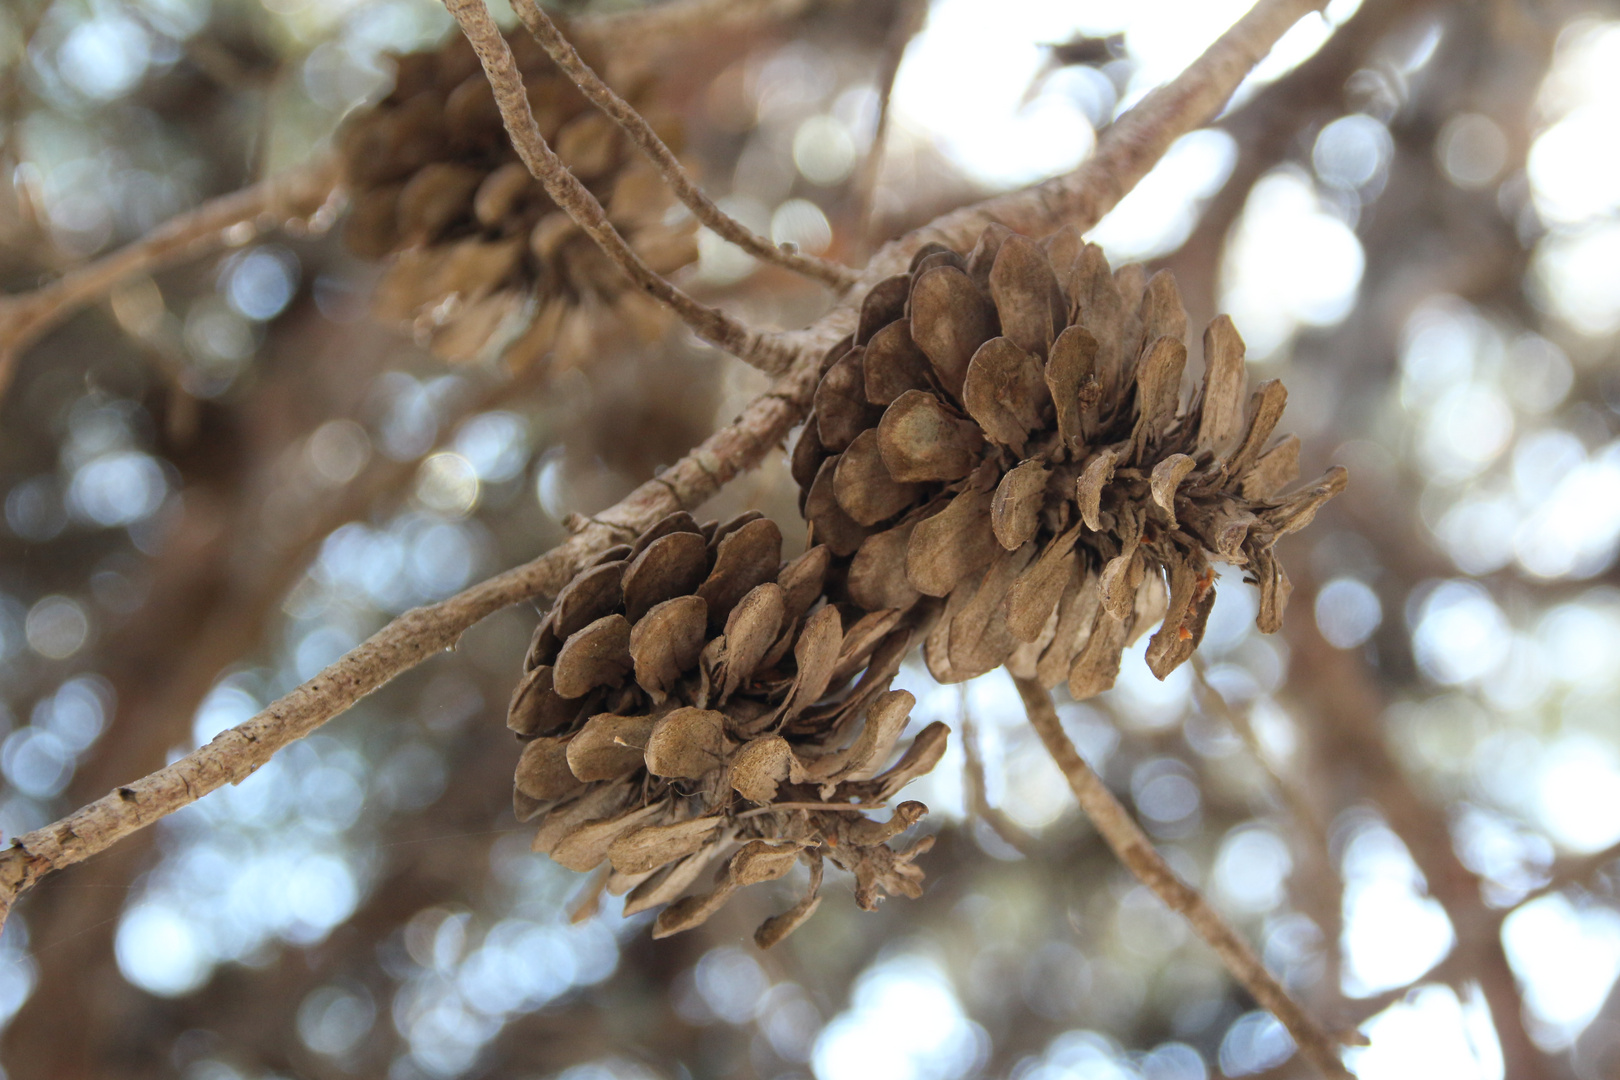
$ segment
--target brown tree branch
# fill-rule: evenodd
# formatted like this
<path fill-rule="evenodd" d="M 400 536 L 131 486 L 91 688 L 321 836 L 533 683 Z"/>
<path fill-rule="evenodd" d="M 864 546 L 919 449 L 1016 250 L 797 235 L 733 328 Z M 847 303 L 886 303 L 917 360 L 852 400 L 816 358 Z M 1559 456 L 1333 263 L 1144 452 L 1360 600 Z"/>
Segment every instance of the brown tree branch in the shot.
<path fill-rule="evenodd" d="M 850 286 L 860 277 L 856 271 L 835 262 L 787 251 L 757 234 L 725 213 L 703 192 L 640 113 L 608 86 L 584 61 L 534 0 L 514 0 L 513 8 L 533 36 L 589 100 L 619 125 L 657 170 L 664 181 L 702 224 L 754 257 L 818 281 L 839 291 Z"/>
<path fill-rule="evenodd" d="M 715 308 L 704 305 L 646 266 L 609 222 L 605 210 L 548 145 L 534 117 L 520 73 L 510 49 L 483 0 L 446 0 L 446 5 L 476 51 L 492 88 L 509 137 L 523 162 L 552 198 L 639 289 L 674 312 L 698 337 L 771 374 L 781 374 L 792 361 L 792 353 L 784 348 L 780 336 L 755 331 Z"/>
<path fill-rule="evenodd" d="M 1334 1042 L 1305 1012 L 1267 970 L 1253 950 L 1197 892 L 1178 879 L 1134 820 L 1079 754 L 1063 730 L 1050 696 L 1037 681 L 1013 678 L 1032 725 L 1065 776 L 1084 812 L 1123 864 L 1168 906 L 1184 917 L 1198 935 L 1215 950 L 1233 977 L 1287 1029 L 1303 1056 L 1328 1078 L 1352 1077 L 1340 1060 Z"/>
<path fill-rule="evenodd" d="M 988 224 L 1002 220 L 1037 236 L 1068 223 L 1087 230 L 1131 188 L 1178 136 L 1209 121 L 1271 44 L 1320 0 L 1261 0 L 1173 82 L 1151 94 L 1109 129 L 1094 157 L 1073 174 L 975 207 L 961 209 L 880 249 L 856 288 L 814 325 L 780 336 L 780 347 L 793 361 L 768 391 L 681 461 L 584 525 L 571 539 L 542 557 L 465 590 L 446 601 L 407 612 L 270 707 L 184 758 L 16 841 L 0 855 L 0 922 L 20 894 L 54 870 L 81 861 L 225 784 L 245 778 L 281 747 L 307 734 L 392 678 L 454 643 L 467 628 L 505 606 L 560 589 L 581 565 L 607 547 L 639 532 L 670 511 L 699 505 L 736 475 L 760 462 L 805 414 L 827 350 L 853 330 L 865 289 L 904 269 L 916 248 L 932 239 L 965 250 Z M 462 7 L 480 0 L 451 0 Z"/>
<path fill-rule="evenodd" d="M 243 243 L 265 229 L 318 214 L 338 184 L 335 160 L 322 156 L 303 167 L 206 202 L 166 222 L 137 241 L 79 268 L 32 292 L 0 298 L 0 395 L 4 395 L 23 352 L 77 309 L 104 296 L 126 279 L 234 243 Z M 235 231 L 246 225 L 245 236 Z"/>
<path fill-rule="evenodd" d="M 1481 985 L 1506 1061 L 1506 1076 L 1526 1080 L 1559 1075 L 1554 1065 L 1529 1037 L 1524 1024 L 1523 999 L 1500 937 L 1505 912 L 1488 907 L 1483 899 L 1480 880 L 1457 856 L 1445 811 L 1422 796 L 1390 749 L 1384 731 L 1385 703 L 1356 653 L 1329 647 L 1309 618 L 1290 622 L 1291 667 L 1297 672 L 1310 672 L 1310 678 L 1296 680 L 1314 721 L 1306 729 L 1312 738 L 1322 742 L 1324 755 L 1361 778 L 1363 794 L 1374 802 L 1392 831 L 1400 838 L 1423 873 L 1430 894 L 1441 904 L 1456 934 L 1455 954 L 1464 958 L 1469 976 Z"/>

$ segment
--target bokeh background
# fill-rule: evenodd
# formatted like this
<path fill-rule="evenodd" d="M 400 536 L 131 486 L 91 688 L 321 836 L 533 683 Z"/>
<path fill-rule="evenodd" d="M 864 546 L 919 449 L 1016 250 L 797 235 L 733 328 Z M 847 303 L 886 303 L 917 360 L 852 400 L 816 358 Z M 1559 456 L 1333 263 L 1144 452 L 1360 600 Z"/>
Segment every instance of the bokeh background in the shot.
<path fill-rule="evenodd" d="M 1173 267 L 1196 325 L 1230 311 L 1259 377 L 1285 377 L 1307 475 L 1345 463 L 1352 487 L 1284 551 L 1297 588 L 1281 635 L 1256 634 L 1253 592 L 1228 575 L 1199 658 L 1159 684 L 1133 652 L 1113 692 L 1062 709 L 1068 731 L 1186 877 L 1234 920 L 1313 1013 L 1370 1041 L 1346 1057 L 1364 1080 L 1609 1080 L 1620 1068 L 1620 570 L 1620 8 L 1608 3 L 1336 0 L 1288 34 L 1213 127 L 1188 135 L 1091 235 L 1113 259 Z M 918 724 L 943 718 L 956 730 L 948 758 L 910 794 L 931 806 L 927 896 L 859 913 L 837 879 L 817 916 L 777 951 L 758 953 L 747 936 L 797 885 L 750 890 L 702 929 L 654 944 L 645 918 L 580 908 L 587 881 L 531 854 L 508 795 L 516 749 L 502 721 L 536 611 L 505 611 L 255 773 L 35 890 L 0 937 L 0 1064 L 8 1076 L 447 1080 L 452 1077 L 1157 1080 L 1308 1076 L 1282 1029 L 1229 982 L 1211 953 L 1110 858 L 1024 722 L 1004 674 L 942 689 L 908 665 Z M 379 268 L 346 254 L 337 228 L 233 236 L 227 250 L 129 281 L 26 352 L 0 406 L 0 829 L 8 840 L 188 751 L 307 678 L 396 614 L 547 550 L 570 513 L 601 510 L 732 416 L 761 380 L 675 328 L 652 339 L 603 325 L 584 354 L 514 373 L 496 364 L 450 366 L 368 311 Z M 1073 168 L 1112 118 L 1195 56 L 1247 6 L 1230 0 L 817 1 L 761 25 L 640 44 L 706 187 L 733 215 L 777 240 L 847 259 L 950 208 Z M 0 8 L 0 284 L 21 293 L 211 197 L 320 157 L 344 115 L 387 92 L 392 54 L 435 45 L 452 27 L 434 0 L 14 0 Z M 829 299 L 706 234 L 679 282 L 761 326 L 803 326 Z M 703 517 L 755 507 L 796 520 L 781 457 L 734 483 Z M 886 138 L 873 150 L 884 73 L 898 59 Z M 863 232 L 864 161 L 882 154 Z"/>

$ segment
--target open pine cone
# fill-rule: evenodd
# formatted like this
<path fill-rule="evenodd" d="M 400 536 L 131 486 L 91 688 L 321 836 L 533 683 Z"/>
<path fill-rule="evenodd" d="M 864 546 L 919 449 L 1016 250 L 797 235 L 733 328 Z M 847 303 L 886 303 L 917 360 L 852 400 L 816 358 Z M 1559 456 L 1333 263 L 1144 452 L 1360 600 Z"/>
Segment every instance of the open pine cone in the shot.
<path fill-rule="evenodd" d="M 1287 395 L 1277 380 L 1261 384 L 1244 411 L 1244 345 L 1225 315 L 1206 330 L 1203 388 L 1183 402 L 1186 315 L 1171 275 L 1128 266 L 1113 275 L 1099 247 L 1084 243 L 1072 227 L 1039 242 L 992 225 L 966 257 L 932 243 L 918 252 L 909 273 L 879 282 L 864 300 L 853 345 L 824 372 L 792 463 L 814 539 L 848 562 L 847 598 L 866 610 L 933 608 L 924 650 L 930 670 L 942 683 L 969 679 L 1003 665 L 1050 688 L 1065 679 L 1077 700 L 1111 687 L 1127 645 L 1163 616 L 1146 656 L 1161 679 L 1196 649 L 1214 600 L 1212 561 L 1241 565 L 1262 590 L 1257 623 L 1264 633 L 1278 629 L 1291 586 L 1272 550 L 1278 538 L 1305 526 L 1347 480 L 1341 467 L 1292 495 L 1278 493 L 1297 478 L 1299 441 L 1289 436 L 1267 449 Z"/>
<path fill-rule="evenodd" d="M 353 116 L 338 135 L 338 148 L 353 206 L 344 236 L 351 249 L 364 258 L 393 257 L 375 298 L 379 318 L 409 323 L 434 352 L 452 361 L 501 354 L 514 366 L 526 366 L 552 346 L 583 354 L 602 306 L 617 305 L 647 324 L 649 316 L 623 275 L 554 203 L 521 163 L 506 134 L 492 93 L 469 41 L 459 33 L 438 49 L 399 56 L 395 87 L 385 99 Z M 654 271 L 667 274 L 696 258 L 694 226 L 664 224 L 672 200 L 654 172 L 609 118 L 589 108 L 587 100 L 528 35 L 520 30 L 509 39 L 540 130 L 565 163 L 604 205 L 613 224 Z M 628 94 L 668 143 L 678 146 L 678 132 L 656 116 L 644 86 Z"/>
<path fill-rule="evenodd" d="M 800 859 L 811 865 L 810 893 L 792 909 L 765 922 L 755 935 L 762 948 L 774 944 L 810 916 L 818 905 L 823 857 L 855 874 L 857 902 L 871 910 L 884 893 L 920 896 L 921 871 L 912 861 L 931 846 L 931 836 L 898 851 L 885 843 L 927 813 L 921 802 L 900 803 L 887 823 L 871 820 L 859 811 L 883 804 L 911 779 L 931 769 L 944 752 L 948 728 L 935 722 L 884 772 L 914 704 L 909 692 L 887 690 L 914 638 L 898 611 L 860 615 L 825 602 L 823 585 L 831 554 L 821 546 L 784 565 L 780 561 L 781 535 L 776 524 L 752 512 L 724 525 L 699 526 L 684 512 L 668 516 L 631 546 L 612 548 L 562 590 L 535 633 L 508 723 L 526 742 L 516 774 L 514 801 L 519 820 L 541 820 L 533 847 L 574 871 L 611 863 L 608 890 L 627 896 L 626 915 L 674 901 L 656 920 L 655 937 L 702 924 L 739 887 L 784 876 Z M 679 900 L 704 870 L 732 850 L 713 888 Z"/>

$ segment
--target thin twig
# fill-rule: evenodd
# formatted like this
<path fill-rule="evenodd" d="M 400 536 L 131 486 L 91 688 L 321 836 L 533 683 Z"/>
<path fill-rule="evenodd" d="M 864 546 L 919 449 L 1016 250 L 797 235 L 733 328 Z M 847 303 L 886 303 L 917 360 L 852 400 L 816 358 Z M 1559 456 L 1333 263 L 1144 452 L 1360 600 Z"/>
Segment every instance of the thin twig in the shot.
<path fill-rule="evenodd" d="M 534 0 L 513 0 L 513 9 L 539 43 L 589 100 L 616 122 L 655 167 L 664 181 L 702 224 L 751 255 L 841 290 L 853 284 L 860 275 L 852 269 L 822 258 L 789 252 L 755 233 L 720 209 L 696 184 L 671 151 L 642 116 L 591 69 Z"/>
<path fill-rule="evenodd" d="M 881 168 L 889 123 L 892 92 L 904 53 L 911 40 L 922 29 L 929 7 L 927 0 L 901 0 L 895 19 L 885 44 L 876 82 L 879 96 L 877 116 L 872 138 L 855 178 L 852 190 L 855 237 L 859 249 L 865 251 L 869 242 L 875 192 Z"/>
<path fill-rule="evenodd" d="M 1062 178 L 1024 191 L 1029 208 L 1008 195 L 977 208 L 963 208 L 882 248 L 864 271 L 859 285 L 808 329 L 781 335 L 782 348 L 794 358 L 788 369 L 731 424 L 722 428 L 675 465 L 590 521 L 564 544 L 533 561 L 474 586 L 441 603 L 405 613 L 267 709 L 184 758 L 54 823 L 15 839 L 13 847 L 0 853 L 0 924 L 18 896 L 53 871 L 77 863 L 224 785 L 245 778 L 285 745 L 313 731 L 375 689 L 452 644 L 470 626 L 502 607 L 541 595 L 554 595 L 586 561 L 674 510 L 699 506 L 739 473 L 758 464 L 804 416 L 826 352 L 854 329 L 865 289 L 905 269 L 913 253 L 928 240 L 965 250 L 992 221 L 1015 219 L 1036 236 L 1069 223 L 1088 230 L 1153 166 L 1153 146 L 1161 153 L 1175 138 L 1208 122 L 1270 45 L 1312 5 L 1306 0 L 1262 0 L 1164 90 L 1147 98 L 1108 130 L 1086 171 L 1101 192 Z M 1130 148 L 1114 150 L 1114 139 L 1130 140 Z"/>
<path fill-rule="evenodd" d="M 1216 714 L 1238 733 L 1252 757 L 1260 766 L 1302 830 L 1306 833 L 1319 852 L 1326 853 L 1330 850 L 1328 833 L 1320 815 L 1297 783 L 1282 774 L 1272 762 L 1255 729 L 1247 712 L 1233 706 L 1208 680 L 1206 662 L 1195 652 L 1191 662 L 1198 701 L 1205 710 Z"/>
<path fill-rule="evenodd" d="M 1196 652 L 1191 660 L 1199 704 L 1207 712 L 1218 715 L 1239 733 L 1252 758 L 1262 767 L 1289 812 L 1295 829 L 1299 856 L 1290 880 L 1292 893 L 1300 909 L 1309 914 L 1323 932 L 1323 949 L 1327 975 L 1319 985 L 1343 1000 L 1338 981 L 1344 958 L 1337 928 L 1342 926 L 1344 883 L 1332 853 L 1329 834 L 1321 813 L 1297 781 L 1279 771 L 1265 750 L 1247 711 L 1233 706 L 1208 679 L 1206 661 Z M 1339 1042 L 1349 1045 L 1365 1045 L 1365 1037 L 1355 1030 L 1355 1025 L 1340 1024 L 1333 1034 Z"/>
<path fill-rule="evenodd" d="M 1000 808 L 992 805 L 988 800 L 985 770 L 971 713 L 967 706 L 966 684 L 961 687 L 959 718 L 961 729 L 961 742 L 965 757 L 964 770 L 967 808 L 970 815 L 982 821 L 1004 842 L 1021 854 L 1029 855 L 1035 846 L 1033 838 L 1019 826 Z"/>
<path fill-rule="evenodd" d="M 446 5 L 479 56 L 513 145 L 533 176 L 540 181 L 552 199 L 642 291 L 669 308 L 701 338 L 769 374 L 781 374 L 793 358 L 782 346 L 780 336 L 759 333 L 716 309 L 704 305 L 656 273 L 639 258 L 609 222 L 605 210 L 548 145 L 534 117 L 521 76 L 510 49 L 483 0 L 446 0 Z"/>
<path fill-rule="evenodd" d="M 302 167 L 208 201 L 164 223 L 144 237 L 104 257 L 66 273 L 53 282 L 31 292 L 0 298 L 0 396 L 6 391 L 22 352 L 81 306 L 105 296 L 130 277 L 231 244 L 245 243 L 266 228 L 313 217 L 321 211 L 337 185 L 336 162 L 325 156 Z"/>
<path fill-rule="evenodd" d="M 1350 1078 L 1329 1035 L 1314 1022 L 1267 970 L 1251 947 L 1209 906 L 1200 893 L 1180 881 L 1129 814 L 1079 754 L 1065 733 L 1049 694 L 1037 681 L 1013 678 L 1032 725 L 1068 781 L 1080 805 L 1114 853 L 1134 875 L 1172 909 L 1182 915 L 1203 940 L 1214 949 L 1234 978 L 1285 1027 L 1304 1056 L 1326 1077 Z"/>

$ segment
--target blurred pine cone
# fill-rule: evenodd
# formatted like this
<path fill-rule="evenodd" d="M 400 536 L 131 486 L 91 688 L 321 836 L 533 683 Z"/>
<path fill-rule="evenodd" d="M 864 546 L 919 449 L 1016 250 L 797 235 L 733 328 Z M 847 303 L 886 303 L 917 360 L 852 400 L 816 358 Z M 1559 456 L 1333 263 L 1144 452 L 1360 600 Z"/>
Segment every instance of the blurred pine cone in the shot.
<path fill-rule="evenodd" d="M 513 367 L 527 366 L 556 344 L 564 361 L 583 359 L 603 308 L 612 304 L 650 331 L 659 319 L 619 271 L 552 201 L 520 161 L 507 136 L 491 91 L 470 43 L 459 33 L 438 49 L 398 56 L 395 86 L 387 97 L 348 120 L 336 139 L 353 207 L 344 234 L 349 247 L 363 258 L 392 260 L 375 298 L 379 318 L 407 322 L 436 353 L 452 361 L 502 354 Z M 608 117 L 595 111 L 534 40 L 521 30 L 509 39 L 540 131 L 566 164 L 607 209 L 610 220 L 655 272 L 669 273 L 696 258 L 695 226 L 664 223 L 673 200 L 651 168 Z M 626 93 L 669 145 L 679 148 L 677 124 L 656 112 L 645 82 Z"/>
<path fill-rule="evenodd" d="M 921 871 L 912 861 L 932 845 L 929 837 L 897 851 L 885 843 L 927 813 L 921 802 L 900 803 L 887 823 L 871 820 L 859 811 L 878 806 L 941 759 L 949 729 L 935 722 L 884 772 L 914 703 L 909 692 L 887 690 L 914 638 L 898 611 L 861 615 L 825 602 L 823 585 L 831 554 L 820 546 L 783 565 L 779 527 L 755 513 L 701 527 L 685 512 L 670 515 L 631 545 L 611 549 L 563 589 L 536 631 L 507 721 L 525 742 L 513 796 L 519 820 L 541 820 L 534 849 L 579 872 L 610 862 L 609 891 L 628 894 L 626 915 L 672 901 L 654 925 L 658 937 L 702 924 L 740 886 L 782 877 L 800 860 L 811 866 L 810 892 L 796 906 L 762 924 L 755 938 L 765 948 L 782 938 L 816 910 L 824 858 L 856 875 L 856 901 L 870 911 L 884 893 L 920 896 Z M 713 888 L 680 899 L 701 873 L 730 851 Z"/>
<path fill-rule="evenodd" d="M 1262 592 L 1257 623 L 1268 634 L 1279 627 L 1290 586 L 1272 550 L 1277 538 L 1303 527 L 1347 479 L 1337 466 L 1312 486 L 1280 496 L 1297 477 L 1299 441 L 1290 436 L 1267 448 L 1286 401 L 1280 381 L 1261 384 L 1244 411 L 1244 345 L 1227 317 L 1216 318 L 1205 333 L 1203 388 L 1183 403 L 1186 315 L 1171 276 L 1128 265 L 1113 275 L 1101 251 L 1069 227 L 1039 242 L 992 225 L 966 257 L 932 243 L 917 253 L 909 273 L 884 280 L 864 299 L 853 344 L 823 375 L 792 463 L 812 537 L 847 563 L 846 597 L 866 610 L 923 609 L 933 621 L 924 645 L 929 669 L 943 683 L 966 680 L 1003 665 L 1050 688 L 1065 679 L 1077 700 L 1111 687 L 1126 646 L 1162 617 L 1146 656 L 1161 679 L 1196 649 L 1214 600 L 1212 560 L 1243 566 Z"/>

